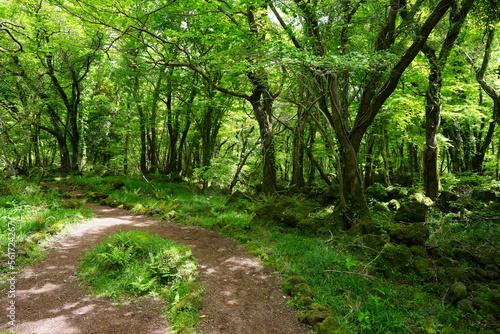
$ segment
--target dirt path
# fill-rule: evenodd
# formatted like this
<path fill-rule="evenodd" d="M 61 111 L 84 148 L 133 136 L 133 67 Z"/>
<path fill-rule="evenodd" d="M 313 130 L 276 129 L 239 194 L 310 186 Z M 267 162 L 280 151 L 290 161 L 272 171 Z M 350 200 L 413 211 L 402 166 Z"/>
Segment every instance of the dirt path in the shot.
<path fill-rule="evenodd" d="M 16 279 L 16 327 L 9 326 L 6 312 L 8 305 L 7 290 L 1 290 L 0 331 L 9 330 L 23 334 L 144 334 L 169 333 L 167 323 L 163 316 L 162 308 L 166 305 L 161 300 L 137 299 L 122 306 L 107 299 L 91 297 L 75 276 L 75 267 L 82 254 L 108 235 L 116 232 L 137 229 L 158 234 L 165 238 L 189 245 L 199 264 L 200 280 L 206 287 L 200 325 L 204 333 L 252 334 L 256 333 L 283 334 L 308 333 L 307 329 L 296 320 L 295 311 L 286 304 L 288 300 L 281 291 L 279 282 L 272 271 L 265 267 L 233 240 L 224 237 L 212 231 L 160 221 L 123 210 L 88 204 L 98 217 L 77 226 L 69 232 L 56 237 L 46 260 L 25 270 Z"/>

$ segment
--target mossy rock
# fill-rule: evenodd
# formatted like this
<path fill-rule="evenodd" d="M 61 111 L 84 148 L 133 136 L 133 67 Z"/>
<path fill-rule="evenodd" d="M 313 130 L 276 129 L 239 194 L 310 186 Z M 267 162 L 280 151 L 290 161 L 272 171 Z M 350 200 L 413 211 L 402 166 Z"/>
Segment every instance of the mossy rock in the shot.
<path fill-rule="evenodd" d="M 409 201 L 412 202 L 416 202 L 421 203 L 429 207 L 434 205 L 434 202 L 422 192 L 416 192 L 409 196 Z"/>
<path fill-rule="evenodd" d="M 418 245 L 424 245 L 428 239 L 430 235 L 430 231 L 428 227 L 421 223 L 412 223 L 407 225 L 405 224 L 390 224 L 385 228 L 392 242 L 403 244 L 406 244 L 407 246 Z"/>
<path fill-rule="evenodd" d="M 397 211 L 394 219 L 397 221 L 408 222 L 412 223 L 425 222 L 427 219 L 428 206 L 422 202 L 414 201 L 409 201 L 407 202 L 403 202 L 400 207 Z"/>
<path fill-rule="evenodd" d="M 456 307 L 460 310 L 465 314 L 474 314 L 475 312 L 475 310 L 472 302 L 468 299 L 463 299 L 459 301 L 458 300 Z"/>
<path fill-rule="evenodd" d="M 363 236 L 363 241 L 366 246 L 376 250 L 379 251 L 383 248 L 386 242 L 382 237 L 383 236 L 372 234 L 367 234 Z"/>
<path fill-rule="evenodd" d="M 85 202 L 83 201 L 78 200 L 74 199 L 63 199 L 63 203 L 65 206 L 66 207 L 72 209 L 82 208 Z"/>
<path fill-rule="evenodd" d="M 256 215 L 256 218 L 264 220 L 269 220 L 274 222 L 281 223 L 287 227 L 295 228 L 299 222 L 307 217 L 308 210 L 298 201 L 290 197 L 284 196 L 280 196 L 273 201 L 269 201 L 255 211 Z"/>
<path fill-rule="evenodd" d="M 286 294 L 291 295 L 293 287 L 299 284 L 306 283 L 306 279 L 303 276 L 293 275 L 286 278 L 282 285 L 282 289 Z"/>
<path fill-rule="evenodd" d="M 315 292 L 305 283 L 298 283 L 300 284 L 293 285 L 290 292 L 290 295 L 294 297 L 303 296 L 314 298 L 315 296 Z"/>
<path fill-rule="evenodd" d="M 109 181 L 109 183 L 112 187 L 113 189 L 117 190 L 123 188 L 125 186 L 125 182 L 121 180 L 113 180 Z"/>
<path fill-rule="evenodd" d="M 46 231 L 47 234 L 54 234 L 59 233 L 63 229 L 65 225 L 64 222 L 58 222 L 49 227 Z"/>
<path fill-rule="evenodd" d="M 203 301 L 202 297 L 199 292 L 192 292 L 183 298 L 170 309 L 171 310 L 169 311 L 174 313 L 183 310 L 199 310 L 201 309 L 203 305 Z"/>
<path fill-rule="evenodd" d="M 98 192 L 89 192 L 86 195 L 89 199 L 90 200 L 95 202 L 99 202 L 101 200 L 105 199 L 109 197 L 109 195 L 104 193 Z"/>
<path fill-rule="evenodd" d="M 352 229 L 351 233 L 358 234 L 381 234 L 383 231 L 379 223 L 371 220 L 366 220 L 354 225 Z"/>
<path fill-rule="evenodd" d="M 389 208 L 388 204 L 383 202 L 376 201 L 373 206 L 373 210 L 375 211 L 384 212 L 390 212 L 391 210 Z"/>
<path fill-rule="evenodd" d="M 462 282 L 466 282 L 468 283 L 470 281 L 469 276 L 463 268 L 457 267 L 439 267 L 437 271 L 437 275 L 439 280 L 441 281 L 448 282 L 454 282 L 458 281 Z"/>
<path fill-rule="evenodd" d="M 294 301 L 297 306 L 302 308 L 307 307 L 313 304 L 313 301 L 311 297 L 307 296 L 298 296 Z"/>
<path fill-rule="evenodd" d="M 35 243 L 39 243 L 41 241 L 46 239 L 47 237 L 45 233 L 40 232 L 36 232 L 28 237 L 27 240 L 29 242 Z"/>
<path fill-rule="evenodd" d="M 384 273 L 385 276 L 389 278 L 399 273 L 406 273 L 410 267 L 411 259 L 412 255 L 410 249 L 406 245 L 400 244 L 390 243 L 386 243 L 383 248 L 380 256 L 377 261 L 377 268 Z"/>
<path fill-rule="evenodd" d="M 418 256 L 426 258 L 430 256 L 429 255 L 426 248 L 424 246 L 420 245 L 412 245 L 411 247 L 410 245 L 410 250 L 413 256 Z"/>
<path fill-rule="evenodd" d="M 310 326 L 315 327 L 329 317 L 334 315 L 332 310 L 322 305 L 318 304 L 312 304 L 308 309 L 301 313 L 298 317 L 299 321 L 305 324 Z"/>
<path fill-rule="evenodd" d="M 324 224 L 325 223 L 321 220 L 312 218 L 307 218 L 299 221 L 296 226 L 299 230 L 306 232 L 317 232 Z"/>
<path fill-rule="evenodd" d="M 324 320 L 318 324 L 317 323 L 316 329 L 318 334 L 350 334 L 350 332 L 346 329 L 341 326 L 336 319 L 336 317 L 332 315 L 330 315 Z"/>
<path fill-rule="evenodd" d="M 131 203 L 125 202 L 118 206 L 118 208 L 119 208 L 130 211 L 131 210 L 136 206 L 136 203 Z"/>
<path fill-rule="evenodd" d="M 472 280 L 478 282 L 483 282 L 487 280 L 488 278 L 487 272 L 483 269 L 479 267 L 474 267 L 467 270 L 467 273 Z"/>
<path fill-rule="evenodd" d="M 400 202 L 396 199 L 392 199 L 387 203 L 387 207 L 391 210 L 389 211 L 394 211 L 394 212 L 398 211 L 401 206 Z"/>
<path fill-rule="evenodd" d="M 479 187 L 475 187 L 472 191 L 471 196 L 476 200 L 488 203 L 489 201 L 497 202 L 499 199 L 497 192 L 491 189 Z"/>
<path fill-rule="evenodd" d="M 416 258 L 415 256 L 413 263 L 414 263 L 414 267 L 416 274 L 424 279 L 431 279 L 433 276 L 434 270 L 432 265 L 432 261 L 430 259 L 418 256 Z"/>
<path fill-rule="evenodd" d="M 455 304 L 459 301 L 465 299 L 468 295 L 469 294 L 467 288 L 465 284 L 461 282 L 454 282 L 450 287 L 445 297 L 445 301 L 451 304 Z"/>

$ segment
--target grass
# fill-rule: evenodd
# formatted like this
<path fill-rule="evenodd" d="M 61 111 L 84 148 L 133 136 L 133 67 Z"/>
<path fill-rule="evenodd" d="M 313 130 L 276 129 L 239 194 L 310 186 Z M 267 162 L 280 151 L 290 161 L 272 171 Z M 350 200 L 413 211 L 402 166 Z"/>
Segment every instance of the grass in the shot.
<path fill-rule="evenodd" d="M 95 293 L 118 300 L 131 296 L 148 296 L 161 298 L 169 302 L 166 311 L 174 331 L 182 329 L 184 333 L 192 333 L 196 331 L 197 313 L 201 305 L 201 294 L 202 290 L 196 283 L 198 276 L 196 269 L 197 265 L 188 247 L 160 237 L 156 235 L 139 231 L 130 231 L 113 234 L 84 255 L 79 263 L 77 271 L 80 278 L 83 282 L 91 285 Z"/>
<path fill-rule="evenodd" d="M 62 199 L 56 190 L 44 188 L 22 180 L 0 181 L 0 243 L 3 253 L 0 259 L 3 264 L 6 260 L 7 253 L 15 253 L 15 266 L 17 267 L 31 264 L 42 259 L 44 254 L 43 241 L 51 235 L 61 231 L 64 227 L 91 217 L 92 213 L 81 205 L 70 205 Z M 1 266 L 0 272 L 11 272 L 12 266 Z"/>
<path fill-rule="evenodd" d="M 254 212 L 268 202 L 272 202 L 276 197 L 255 197 L 254 202 L 244 198 L 234 199 L 225 194 L 210 192 L 202 193 L 194 185 L 153 182 L 155 192 L 143 179 L 123 179 L 125 187 L 118 191 L 109 189 L 106 180 L 91 183 L 110 193 L 111 198 L 126 202 L 139 203 L 148 208 L 171 206 L 175 212 L 174 220 L 183 224 L 200 226 L 213 229 L 238 240 L 270 266 L 280 271 L 283 276 L 298 275 L 305 277 L 308 284 L 316 293 L 313 301 L 326 306 L 334 311 L 343 327 L 354 333 L 486 333 L 482 315 L 467 315 L 452 305 L 443 303 L 443 296 L 447 289 L 436 282 L 425 280 L 411 272 L 386 279 L 377 269 L 376 262 L 379 252 L 366 246 L 361 235 L 347 231 L 339 230 L 327 223 L 327 228 L 318 233 L 307 232 L 288 227 L 281 222 L 257 218 Z M 473 211 L 465 210 L 460 217 L 432 209 L 429 224 L 433 232 L 429 241 L 430 246 L 450 242 L 450 237 L 456 242 L 471 248 L 478 247 L 482 249 L 488 243 L 498 244 L 498 225 L 494 219 L 496 213 L 491 212 L 483 205 L 472 203 Z M 331 211 L 328 207 L 324 208 L 298 195 L 294 201 L 312 212 L 312 217 L 328 221 L 331 217 Z M 374 219 L 381 226 L 392 223 L 391 213 L 376 213 Z M 292 302 L 300 311 L 302 307 L 294 298 Z"/>

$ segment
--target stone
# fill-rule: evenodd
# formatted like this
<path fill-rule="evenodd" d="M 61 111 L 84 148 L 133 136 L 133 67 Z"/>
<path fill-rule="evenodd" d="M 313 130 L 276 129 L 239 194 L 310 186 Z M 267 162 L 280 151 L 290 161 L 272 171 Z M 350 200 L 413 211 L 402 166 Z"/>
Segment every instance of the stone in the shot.
<path fill-rule="evenodd" d="M 406 244 L 407 246 L 418 245 L 424 245 L 428 239 L 430 235 L 430 231 L 428 227 L 421 223 L 413 223 L 408 225 L 404 224 L 390 224 L 385 228 L 392 242 L 403 244 Z"/>
<path fill-rule="evenodd" d="M 451 304 L 456 304 L 460 301 L 464 299 L 468 296 L 468 292 L 467 288 L 465 284 L 461 282 L 454 282 L 450 287 L 446 295 L 445 300 L 447 302 Z"/>
<path fill-rule="evenodd" d="M 316 326 L 317 332 L 319 334 L 350 334 L 350 332 L 346 329 L 341 326 L 337 321 L 335 316 L 333 315 L 329 315 L 325 320 L 321 322 Z"/>
<path fill-rule="evenodd" d="M 392 243 L 385 244 L 379 257 L 376 263 L 378 270 L 382 271 L 385 277 L 389 278 L 399 273 L 403 273 L 407 272 L 410 266 L 412 256 L 410 250 L 406 245 L 403 245 Z"/>
<path fill-rule="evenodd" d="M 328 308 L 319 304 L 312 304 L 307 310 L 300 314 L 298 318 L 300 322 L 314 327 L 325 320 L 330 316 L 333 316 L 333 311 Z"/>
<path fill-rule="evenodd" d="M 408 202 L 403 202 L 400 207 L 397 211 L 394 219 L 397 221 L 408 222 L 412 223 L 419 222 L 424 222 L 427 220 L 427 216 L 428 206 L 423 203 L 415 201 L 410 201 Z"/>

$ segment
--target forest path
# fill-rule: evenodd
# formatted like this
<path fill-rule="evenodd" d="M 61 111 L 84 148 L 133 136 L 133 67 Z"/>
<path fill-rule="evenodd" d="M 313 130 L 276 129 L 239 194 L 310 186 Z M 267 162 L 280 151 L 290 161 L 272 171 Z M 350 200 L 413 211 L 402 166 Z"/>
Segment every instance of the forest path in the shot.
<path fill-rule="evenodd" d="M 163 237 L 189 246 L 199 264 L 200 282 L 206 287 L 200 321 L 200 328 L 207 334 L 225 333 L 232 334 L 299 334 L 308 332 L 307 328 L 298 322 L 295 310 L 286 304 L 289 299 L 281 291 L 279 281 L 274 272 L 264 266 L 235 241 L 208 230 L 153 219 L 124 210 L 91 204 L 86 204 L 96 214 L 96 218 L 86 221 L 55 237 L 50 246 L 46 260 L 22 271 L 16 279 L 16 327 L 9 326 L 6 312 L 9 302 L 7 289 L 1 290 L 0 331 L 7 330 L 22 334 L 144 334 L 169 333 L 168 326 L 163 314 L 164 301 L 140 298 L 132 300 L 128 303 L 117 303 L 105 298 L 94 298 L 86 288 L 81 286 L 75 274 L 76 265 L 84 252 L 90 249 L 105 237 L 116 232 L 136 229 L 158 234 Z"/>

